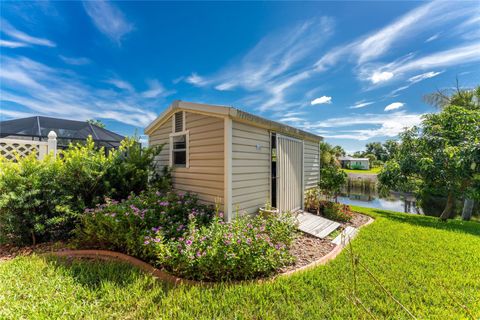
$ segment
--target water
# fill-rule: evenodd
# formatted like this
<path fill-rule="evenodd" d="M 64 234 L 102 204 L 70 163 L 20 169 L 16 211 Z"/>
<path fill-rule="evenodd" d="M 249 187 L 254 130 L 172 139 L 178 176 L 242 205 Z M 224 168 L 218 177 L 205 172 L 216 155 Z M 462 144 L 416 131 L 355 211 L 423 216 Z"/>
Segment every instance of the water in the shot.
<path fill-rule="evenodd" d="M 341 194 L 338 198 L 339 202 L 349 205 L 353 205 L 402 212 L 418 214 L 423 214 L 422 209 L 417 205 L 417 201 L 413 195 L 396 192 L 392 192 L 387 196 L 380 196 L 378 192 L 376 176 L 372 175 L 367 177 L 349 176 L 348 182 L 343 188 Z"/>

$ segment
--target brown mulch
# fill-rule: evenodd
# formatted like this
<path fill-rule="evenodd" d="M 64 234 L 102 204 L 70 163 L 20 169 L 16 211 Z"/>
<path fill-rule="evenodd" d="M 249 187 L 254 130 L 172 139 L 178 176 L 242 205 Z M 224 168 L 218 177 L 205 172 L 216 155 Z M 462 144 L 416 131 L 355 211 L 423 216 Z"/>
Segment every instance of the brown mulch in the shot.
<path fill-rule="evenodd" d="M 294 270 L 307 265 L 319 259 L 327 254 L 335 248 L 335 246 L 330 239 L 321 239 L 308 234 L 302 232 L 294 241 L 290 249 L 291 254 L 297 259 L 294 264 L 285 267 L 280 270 L 281 273 L 289 271 Z"/>
<path fill-rule="evenodd" d="M 35 253 L 39 254 L 48 252 L 53 251 L 62 251 L 71 249 L 66 243 L 62 242 L 46 242 L 48 243 L 43 243 L 32 246 L 18 247 L 13 245 L 7 244 L 0 244 L 0 262 L 12 259 L 18 256 L 26 256 Z"/>
<path fill-rule="evenodd" d="M 328 237 L 324 239 L 321 239 L 305 233 L 301 232 L 295 241 L 294 241 L 290 249 L 291 254 L 296 258 L 295 263 L 280 269 L 281 273 L 293 270 L 300 268 L 320 259 L 321 258 L 326 255 L 334 249 L 336 245 L 331 242 L 332 238 Z M 358 228 L 366 223 L 370 220 L 370 217 L 353 211 L 354 215 L 351 221 L 344 223 L 339 227 L 338 231 L 342 231 L 345 227 L 350 226 Z"/>
<path fill-rule="evenodd" d="M 343 227 L 350 226 L 358 228 L 366 223 L 370 220 L 370 217 L 359 213 L 357 212 L 352 212 L 354 213 L 354 217 L 348 222 L 343 224 L 345 226 Z"/>

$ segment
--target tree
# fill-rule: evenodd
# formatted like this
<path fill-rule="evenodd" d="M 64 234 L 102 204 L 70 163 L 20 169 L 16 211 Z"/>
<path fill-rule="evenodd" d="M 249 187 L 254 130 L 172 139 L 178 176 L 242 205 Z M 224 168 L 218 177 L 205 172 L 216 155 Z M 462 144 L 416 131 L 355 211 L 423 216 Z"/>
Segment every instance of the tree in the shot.
<path fill-rule="evenodd" d="M 480 110 L 468 109 L 453 105 L 444 108 L 442 112 L 435 114 L 428 114 L 424 116 L 420 128 L 416 127 L 408 130 L 401 134 L 402 142 L 395 158 L 387 162 L 379 177 L 382 187 L 404 191 L 413 191 L 420 194 L 433 189 L 441 191 L 447 196 L 447 203 L 440 217 L 444 221 L 452 215 L 455 198 L 461 195 L 478 198 L 478 177 L 480 173 L 480 137 L 478 133 L 480 129 Z"/>
<path fill-rule="evenodd" d="M 94 125 L 101 128 L 105 128 L 106 126 L 101 120 L 93 119 L 90 119 L 86 120 L 86 122 L 92 125 Z"/>
<path fill-rule="evenodd" d="M 382 161 L 387 161 L 396 156 L 397 153 L 399 148 L 399 144 L 398 141 L 394 140 L 388 140 L 383 143 L 383 147 L 385 151 L 386 155 L 386 159 Z"/>
<path fill-rule="evenodd" d="M 386 161 L 387 159 L 387 153 L 383 145 L 379 142 L 372 142 L 366 144 L 366 149 L 365 154 L 372 154 L 376 156 L 376 159 L 383 161 Z"/>
<path fill-rule="evenodd" d="M 347 174 L 342 170 L 336 166 L 326 166 L 321 169 L 320 173 L 320 177 L 319 188 L 321 193 L 324 194 L 331 199 L 334 198 L 336 201 L 339 193 L 340 193 L 342 186 L 346 183 L 347 179 Z"/>
<path fill-rule="evenodd" d="M 437 92 L 424 96 L 424 101 L 442 110 L 449 105 L 454 105 L 462 107 L 469 110 L 480 110 L 480 85 L 471 90 L 461 89 L 457 80 L 456 88 L 452 89 L 438 90 Z M 464 200 L 464 208 L 462 212 L 462 218 L 468 221 L 471 217 L 474 205 L 474 200 L 467 197 Z"/>
<path fill-rule="evenodd" d="M 344 156 L 345 156 L 346 152 L 345 151 L 342 147 L 337 145 L 338 146 L 334 146 L 332 149 L 333 154 L 337 157 Z"/>
<path fill-rule="evenodd" d="M 366 154 L 364 157 L 369 159 L 369 162 L 372 163 L 377 160 L 377 157 L 373 154 Z"/>

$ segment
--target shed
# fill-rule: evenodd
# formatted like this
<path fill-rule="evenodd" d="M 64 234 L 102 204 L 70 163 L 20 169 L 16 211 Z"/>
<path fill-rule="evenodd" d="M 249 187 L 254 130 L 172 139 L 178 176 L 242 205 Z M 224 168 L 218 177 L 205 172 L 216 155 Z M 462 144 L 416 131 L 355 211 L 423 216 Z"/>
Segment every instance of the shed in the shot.
<path fill-rule="evenodd" d="M 201 201 L 208 204 L 220 203 L 225 213 L 227 220 L 231 220 L 237 213 L 255 213 L 268 202 L 281 211 L 295 211 L 303 208 L 305 190 L 316 186 L 319 181 L 320 173 L 319 166 L 320 152 L 319 143 L 322 137 L 290 126 L 269 120 L 231 107 L 210 105 L 180 101 L 176 101 L 145 129 L 151 147 L 164 144 L 164 148 L 157 158 L 157 167 L 160 171 L 163 166 L 173 166 L 173 186 L 176 191 L 196 193 Z"/>

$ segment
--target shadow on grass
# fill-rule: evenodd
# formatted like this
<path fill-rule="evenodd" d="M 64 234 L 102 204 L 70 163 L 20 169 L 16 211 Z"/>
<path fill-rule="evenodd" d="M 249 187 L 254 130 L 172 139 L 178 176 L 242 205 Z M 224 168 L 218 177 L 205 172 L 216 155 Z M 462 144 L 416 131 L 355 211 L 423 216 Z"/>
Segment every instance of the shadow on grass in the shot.
<path fill-rule="evenodd" d="M 144 290 L 149 290 L 154 286 L 158 286 L 162 287 L 163 292 L 167 293 L 173 286 L 162 281 L 158 281 L 153 278 L 149 281 L 144 281 L 140 280 L 143 276 L 148 275 L 141 270 L 124 262 L 108 260 L 104 259 L 60 257 L 50 256 L 47 255 L 42 257 L 45 262 L 57 271 L 67 275 L 73 279 L 77 283 L 91 290 L 98 290 L 106 283 L 112 284 L 120 288 L 125 288 L 132 285 L 136 282 L 140 282 L 145 286 Z"/>
<path fill-rule="evenodd" d="M 480 236 L 480 223 L 476 222 L 469 221 L 453 220 L 441 221 L 439 218 L 427 216 L 393 212 L 375 209 L 372 209 L 371 212 L 381 217 L 394 221 L 402 223 L 407 223 L 413 225 L 438 229 L 455 232 L 466 233 L 474 235 Z"/>

